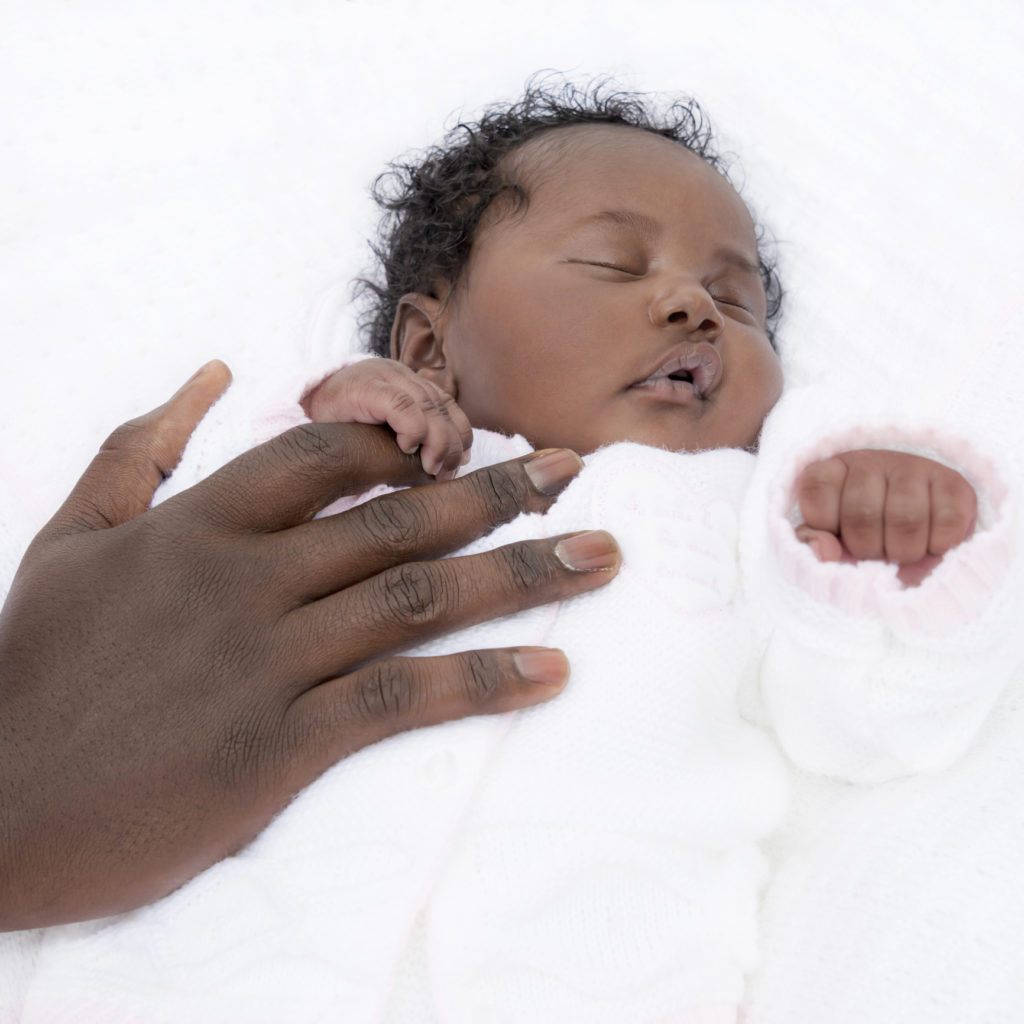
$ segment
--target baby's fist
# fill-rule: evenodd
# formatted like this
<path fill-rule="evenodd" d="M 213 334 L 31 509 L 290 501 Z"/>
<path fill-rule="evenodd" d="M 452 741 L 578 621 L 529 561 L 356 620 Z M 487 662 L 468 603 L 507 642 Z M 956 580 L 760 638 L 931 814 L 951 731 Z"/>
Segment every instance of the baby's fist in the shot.
<path fill-rule="evenodd" d="M 978 502 L 972 486 L 956 471 L 930 459 L 901 452 L 881 450 L 857 450 L 809 464 L 796 480 L 796 496 L 803 522 L 797 529 L 798 538 L 810 544 L 822 561 L 882 559 L 905 566 L 922 566 L 922 577 L 943 555 L 966 539 L 974 529 Z"/>
<path fill-rule="evenodd" d="M 302 404 L 309 418 L 316 422 L 357 422 L 390 425 L 399 446 L 407 455 L 419 450 L 424 471 L 441 479 L 453 477 L 460 466 L 468 460 L 472 437 L 472 429 L 466 416 L 450 395 L 400 362 L 384 358 L 369 358 L 346 366 L 325 379 L 304 397 Z"/>

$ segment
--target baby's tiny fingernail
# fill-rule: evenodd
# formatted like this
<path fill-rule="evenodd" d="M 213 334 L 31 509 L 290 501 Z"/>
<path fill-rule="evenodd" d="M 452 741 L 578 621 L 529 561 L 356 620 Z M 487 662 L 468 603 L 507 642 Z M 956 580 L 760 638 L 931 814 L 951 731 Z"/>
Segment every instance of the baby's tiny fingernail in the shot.
<path fill-rule="evenodd" d="M 466 465 L 470 460 L 471 456 L 471 452 L 467 448 L 462 454 L 460 464 L 462 466 Z"/>
<path fill-rule="evenodd" d="M 559 493 L 573 477 L 577 475 L 584 464 L 576 452 L 566 449 L 547 449 L 535 453 L 525 459 L 525 469 L 535 489 L 541 494 L 550 495 Z"/>
<path fill-rule="evenodd" d="M 618 566 L 621 556 L 618 546 L 610 534 L 605 531 L 590 531 L 569 536 L 559 541 L 554 549 L 556 555 L 567 568 L 574 571 L 589 572 L 610 569 Z"/>
<path fill-rule="evenodd" d="M 810 538 L 805 542 L 819 561 L 823 560 L 823 552 L 821 543 L 818 538 Z"/>
<path fill-rule="evenodd" d="M 550 686 L 562 686 L 569 676 L 568 660 L 562 650 L 539 648 L 519 648 L 513 655 L 515 665 L 521 676 L 532 682 Z"/>

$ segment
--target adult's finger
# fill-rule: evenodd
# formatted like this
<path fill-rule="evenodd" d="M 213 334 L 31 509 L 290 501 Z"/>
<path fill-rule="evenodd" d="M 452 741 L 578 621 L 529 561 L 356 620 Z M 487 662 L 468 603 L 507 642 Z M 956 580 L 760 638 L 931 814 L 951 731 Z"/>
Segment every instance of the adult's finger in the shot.
<path fill-rule="evenodd" d="M 238 457 L 173 501 L 189 504 L 197 515 L 224 529 L 246 533 L 277 531 L 309 520 L 338 498 L 362 492 L 383 483 L 399 486 L 431 482 L 422 469 L 418 456 L 401 453 L 389 427 L 354 423 L 308 423 L 293 428 Z"/>
<path fill-rule="evenodd" d="M 458 549 L 523 512 L 543 512 L 583 467 L 582 459 L 569 449 L 546 449 L 502 464 L 486 467 L 456 480 L 390 493 L 335 516 L 327 517 L 281 532 L 268 540 L 277 563 L 289 566 L 295 589 L 290 599 L 303 603 L 327 595 L 401 563 L 435 558 Z"/>
<path fill-rule="evenodd" d="M 546 603 L 602 586 L 618 571 L 622 556 L 613 538 L 605 531 L 592 531 L 549 539 L 519 542 L 476 555 L 399 565 L 362 583 L 295 610 L 280 627 L 283 644 L 298 652 L 292 671 L 297 680 L 322 679 L 339 675 L 368 661 L 434 637 L 531 606 Z"/>
<path fill-rule="evenodd" d="M 543 701 L 561 692 L 569 678 L 569 662 L 561 651 L 547 648 L 525 647 L 493 650 L 479 650 L 432 658 L 389 658 L 324 683 L 302 694 L 289 708 L 289 726 L 298 733 L 296 748 L 304 751 L 304 768 L 311 778 L 356 750 L 402 731 L 479 714 L 496 713 L 523 708 Z"/>
<path fill-rule="evenodd" d="M 40 534 L 40 539 L 115 526 L 135 518 L 147 509 L 157 487 L 177 466 L 185 446 L 200 420 L 231 383 L 231 375 L 227 366 L 218 359 L 205 365 L 163 405 L 118 427 L 107 439 L 60 509 Z"/>

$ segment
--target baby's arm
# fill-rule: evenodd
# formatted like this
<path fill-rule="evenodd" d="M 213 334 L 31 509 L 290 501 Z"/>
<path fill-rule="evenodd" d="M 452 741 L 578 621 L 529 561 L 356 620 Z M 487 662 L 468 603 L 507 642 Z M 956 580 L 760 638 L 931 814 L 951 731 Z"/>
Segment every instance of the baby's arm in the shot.
<path fill-rule="evenodd" d="M 828 403 L 794 392 L 781 405 L 766 428 L 744 518 L 742 546 L 746 586 L 765 630 L 766 649 L 760 676 L 761 711 L 791 759 L 806 770 L 864 783 L 942 769 L 966 752 L 1024 654 L 1019 617 L 1024 601 L 1024 553 L 1020 547 L 1021 511 L 1013 474 L 982 451 L 999 451 L 935 424 L 908 423 L 890 412 L 841 418 Z M 846 503 L 861 527 L 847 529 Z M 920 550 L 931 551 L 918 563 L 910 562 Z M 910 537 L 895 540 L 900 523 Z"/>
<path fill-rule="evenodd" d="M 428 380 L 397 361 L 383 358 L 371 358 L 353 363 L 334 372 L 305 395 L 300 404 L 313 422 L 352 422 L 386 424 L 395 432 L 398 445 L 406 454 L 419 450 L 424 471 L 442 480 L 454 477 L 459 467 L 468 461 L 473 432 L 467 418 L 451 396 Z"/>
<path fill-rule="evenodd" d="M 955 470 L 932 459 L 899 451 L 867 449 L 841 453 L 809 464 L 797 478 L 795 490 L 802 521 L 796 529 L 797 538 L 808 544 L 821 562 L 883 560 L 901 566 L 896 576 L 907 585 L 918 584 L 939 562 L 944 555 L 971 536 L 977 517 L 977 494 L 964 477 Z"/>

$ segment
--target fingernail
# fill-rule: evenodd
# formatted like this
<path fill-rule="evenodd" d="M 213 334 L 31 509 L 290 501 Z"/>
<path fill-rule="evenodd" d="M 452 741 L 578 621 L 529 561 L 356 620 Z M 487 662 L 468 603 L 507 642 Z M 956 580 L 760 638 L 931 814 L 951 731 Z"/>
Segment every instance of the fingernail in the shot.
<path fill-rule="evenodd" d="M 569 676 L 569 661 L 561 650 L 543 648 L 520 648 L 513 655 L 514 663 L 521 676 L 529 681 L 549 686 L 562 686 Z"/>
<path fill-rule="evenodd" d="M 574 571 L 589 572 L 613 568 L 618 565 L 621 557 L 618 546 L 610 534 L 605 531 L 590 531 L 569 536 L 558 542 L 554 549 L 555 554 L 567 568 Z"/>
<path fill-rule="evenodd" d="M 816 538 L 811 538 L 806 542 L 812 551 L 817 560 L 821 561 L 823 558 L 822 546 L 820 540 Z"/>
<path fill-rule="evenodd" d="M 525 469 L 535 489 L 541 494 L 549 495 L 558 494 L 583 467 L 583 462 L 575 452 L 567 449 L 548 449 L 534 453 L 525 460 Z"/>

